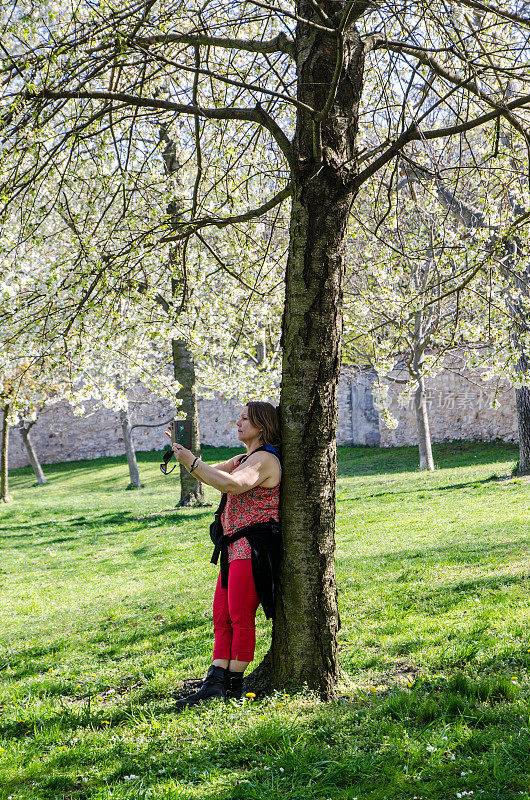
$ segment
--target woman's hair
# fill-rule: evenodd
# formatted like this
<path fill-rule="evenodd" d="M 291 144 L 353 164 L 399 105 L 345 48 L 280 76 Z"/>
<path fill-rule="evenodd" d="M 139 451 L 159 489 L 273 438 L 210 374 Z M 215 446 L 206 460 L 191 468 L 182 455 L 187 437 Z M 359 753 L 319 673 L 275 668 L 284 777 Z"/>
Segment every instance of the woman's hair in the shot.
<path fill-rule="evenodd" d="M 281 440 L 280 431 L 280 424 L 279 409 L 267 402 L 259 401 L 250 401 L 247 404 L 249 422 L 255 427 L 261 429 L 262 439 L 264 444 L 273 445 L 279 445 Z"/>

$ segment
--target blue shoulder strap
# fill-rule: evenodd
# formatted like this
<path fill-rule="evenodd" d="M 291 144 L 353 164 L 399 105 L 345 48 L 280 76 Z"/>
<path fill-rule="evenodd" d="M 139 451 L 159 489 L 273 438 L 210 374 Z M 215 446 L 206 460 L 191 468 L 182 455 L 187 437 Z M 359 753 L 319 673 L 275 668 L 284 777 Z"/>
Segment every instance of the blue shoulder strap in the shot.
<path fill-rule="evenodd" d="M 280 449 L 276 447 L 271 445 L 265 444 L 261 449 L 271 453 L 277 457 L 281 464 L 281 454 Z"/>

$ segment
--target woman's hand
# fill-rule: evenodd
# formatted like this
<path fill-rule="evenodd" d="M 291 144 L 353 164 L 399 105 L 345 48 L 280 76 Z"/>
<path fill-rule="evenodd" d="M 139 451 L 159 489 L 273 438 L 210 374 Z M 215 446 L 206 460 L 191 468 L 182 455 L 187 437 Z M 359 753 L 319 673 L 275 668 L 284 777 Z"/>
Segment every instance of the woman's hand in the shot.
<path fill-rule="evenodd" d="M 185 468 L 189 470 L 195 459 L 195 455 L 191 451 L 179 443 L 172 444 L 172 449 L 178 462 L 184 466 Z M 170 437 L 172 436 L 169 430 L 164 433 Z"/>
<path fill-rule="evenodd" d="M 195 459 L 195 455 L 189 450 L 183 446 L 175 442 L 172 446 L 173 451 L 178 462 L 182 465 L 189 470 Z"/>

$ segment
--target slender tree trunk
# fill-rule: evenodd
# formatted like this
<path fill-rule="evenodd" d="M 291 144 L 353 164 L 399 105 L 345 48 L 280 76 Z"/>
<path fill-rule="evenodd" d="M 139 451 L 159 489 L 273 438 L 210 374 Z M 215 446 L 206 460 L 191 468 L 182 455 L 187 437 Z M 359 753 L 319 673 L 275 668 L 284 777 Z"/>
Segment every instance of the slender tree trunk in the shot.
<path fill-rule="evenodd" d="M 181 385 L 181 389 L 177 396 L 181 401 L 180 412 L 184 414 L 191 428 L 191 441 L 188 446 L 196 455 L 200 456 L 200 445 L 195 366 L 192 354 L 184 340 L 172 339 L 172 348 L 174 377 Z M 179 506 L 192 506 L 211 505 L 205 501 L 203 485 L 194 478 L 184 467 L 180 465 L 180 495 Z M 176 143 L 168 136 L 167 129 L 164 125 L 160 131 L 160 140 L 165 142 L 163 157 L 166 173 L 178 178 L 179 163 Z M 177 224 L 181 212 L 178 202 L 174 201 L 167 208 Z M 179 288 L 174 280 L 172 280 L 172 292 L 173 298 L 177 296 Z M 193 217 L 196 210 L 196 196 L 194 195 L 192 213 Z M 197 180 L 200 180 L 201 168 L 199 156 Z M 199 140 L 201 135 L 196 133 Z"/>
<path fill-rule="evenodd" d="M 125 448 L 129 472 L 130 482 L 127 489 L 137 489 L 142 487 L 140 479 L 136 456 L 133 441 L 128 404 L 127 408 L 119 412 L 120 421 L 122 429 Z"/>
<path fill-rule="evenodd" d="M 414 395 L 414 405 L 416 417 L 419 449 L 419 462 L 420 470 L 434 471 L 434 463 L 432 453 L 430 430 L 426 397 L 425 380 L 423 375 L 426 343 L 424 332 L 424 311 L 420 310 L 415 313 L 412 361 L 409 365 L 410 374 L 412 379 L 417 382 L 417 388 Z"/>
<path fill-rule="evenodd" d="M 34 449 L 30 434 L 32 423 L 26 424 L 22 421 L 20 425 L 20 431 L 30 462 L 39 485 L 45 485 L 47 482 L 35 449 Z"/>
<path fill-rule="evenodd" d="M 198 416 L 195 369 L 193 357 L 185 341 L 181 339 L 172 339 L 172 349 L 174 372 L 175 379 L 179 381 L 182 387 L 178 394 L 178 398 L 182 401 L 179 412 L 185 415 L 191 427 L 191 441 L 189 447 L 195 454 L 200 456 L 200 446 Z M 205 505 L 203 485 L 194 478 L 184 467 L 180 466 L 180 484 L 181 490 L 179 506 Z"/>
<path fill-rule="evenodd" d="M 511 335 L 512 340 L 520 355 L 517 364 L 517 373 L 530 382 L 530 359 L 528 354 L 526 341 L 530 327 L 530 318 L 525 301 L 529 298 L 528 281 L 530 277 L 530 270 L 527 266 L 523 279 L 516 278 L 516 270 L 512 268 L 509 278 L 514 285 L 514 297 L 508 294 L 507 305 L 511 315 L 513 324 Z M 517 476 L 530 475 L 530 387 L 523 386 L 515 390 L 519 445 L 519 458 L 517 469 Z M 519 252 L 521 251 L 510 241 L 505 244 L 505 251 L 511 255 L 514 251 Z M 516 267 L 515 258 L 511 258 L 509 263 L 509 267 Z"/>
<path fill-rule="evenodd" d="M 2 440 L 1 445 L 0 468 L 0 502 L 9 503 L 13 500 L 9 497 L 8 489 L 8 454 L 9 432 L 9 423 L 10 403 L 4 403 L 3 410 Z"/>
<path fill-rule="evenodd" d="M 434 471 L 434 464 L 432 452 L 430 431 L 427 406 L 426 398 L 425 383 L 423 376 L 418 379 L 418 386 L 414 395 L 414 404 L 416 416 L 418 436 L 419 454 L 419 462 L 420 470 L 425 470 Z"/>
<path fill-rule="evenodd" d="M 516 403 L 518 423 L 519 441 L 519 461 L 517 471 L 517 475 L 530 475 L 530 389 L 526 387 L 516 388 Z"/>
<path fill-rule="evenodd" d="M 283 463 L 282 504 L 284 555 L 280 590 L 269 658 L 255 674 L 257 684 L 269 673 L 273 686 L 283 687 L 307 685 L 325 698 L 332 697 L 339 672 L 337 636 L 340 625 L 334 564 L 337 398 L 341 361 L 342 303 L 346 228 L 350 207 L 355 195 L 351 187 L 356 168 L 355 144 L 363 70 L 363 46 L 354 27 L 345 30 L 342 70 L 331 111 L 319 130 L 305 110 L 299 110 L 294 144 L 298 167 L 292 169 L 292 207 L 282 339 L 283 351 L 281 402 Z M 299 99 L 316 109 L 325 108 L 337 60 L 336 38 L 301 23 L 296 38 Z M 298 15 L 320 22 L 310 2 L 297 2 Z M 344 2 L 320 2 L 329 15 L 341 14 Z"/>
<path fill-rule="evenodd" d="M 526 475 L 530 475 L 530 388 L 523 386 L 515 390 L 517 415 L 518 421 L 519 445 L 519 461 L 517 469 L 517 475 L 521 476 Z M 526 355 L 521 355 L 518 364 L 518 371 L 530 376 L 530 365 Z"/>

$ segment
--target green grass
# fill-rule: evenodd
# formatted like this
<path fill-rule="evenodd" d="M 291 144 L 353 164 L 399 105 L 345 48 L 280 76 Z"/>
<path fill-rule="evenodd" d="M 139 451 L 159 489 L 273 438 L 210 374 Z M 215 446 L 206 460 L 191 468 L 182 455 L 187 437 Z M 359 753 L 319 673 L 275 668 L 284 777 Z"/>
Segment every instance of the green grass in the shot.
<path fill-rule="evenodd" d="M 340 646 L 344 672 L 339 700 L 325 705 L 307 692 L 226 705 L 216 702 L 177 716 L 173 706 L 184 681 L 204 675 L 212 649 L 211 602 L 217 571 L 209 562 L 211 508 L 176 510 L 177 480 L 160 475 L 157 454 L 139 455 L 144 490 L 124 491 L 129 479 L 123 458 L 47 466 L 48 486 L 38 488 L 29 469 L 12 471 L 10 491 L 16 502 L 0 509 L 0 590 L 2 619 L 0 661 L 0 800 L 89 800 L 211 800 L 279 798 L 292 800 L 483 799 L 530 798 L 530 561 L 529 484 L 522 480 L 497 481 L 491 477 L 509 475 L 517 450 L 509 445 L 453 442 L 435 447 L 436 473 L 419 473 L 415 448 L 390 449 L 340 448 L 337 500 L 337 572 L 342 623 Z M 256 661 L 266 652 L 270 629 L 260 612 Z M 214 462 L 235 451 L 206 449 L 205 458 Z"/>

